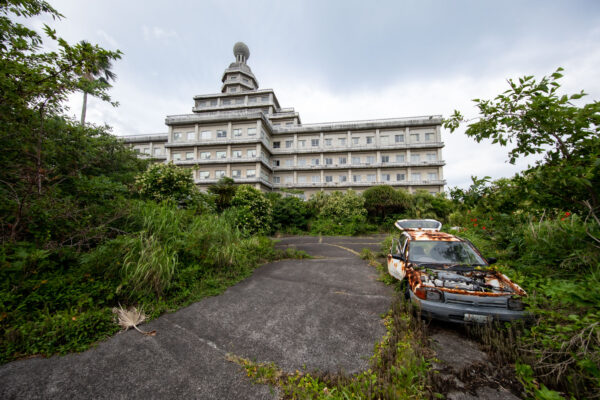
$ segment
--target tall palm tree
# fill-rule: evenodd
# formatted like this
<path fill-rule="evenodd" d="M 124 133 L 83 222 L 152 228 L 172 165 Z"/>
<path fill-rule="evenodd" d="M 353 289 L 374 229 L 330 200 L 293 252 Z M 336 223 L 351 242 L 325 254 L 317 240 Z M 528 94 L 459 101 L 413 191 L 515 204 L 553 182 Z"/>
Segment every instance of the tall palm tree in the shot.
<path fill-rule="evenodd" d="M 115 73 L 111 71 L 112 65 L 112 61 L 110 57 L 106 56 L 102 56 L 97 58 L 95 63 L 88 64 L 83 72 L 82 79 L 88 83 L 97 82 L 105 85 L 109 87 L 111 86 L 109 81 L 115 81 L 117 77 Z M 81 119 L 81 125 L 85 125 L 85 120 L 86 116 L 88 91 L 85 85 L 82 86 L 83 96 L 83 101 Z M 80 44 L 84 49 L 88 47 L 92 49 L 92 45 L 86 41 L 81 41 Z"/>

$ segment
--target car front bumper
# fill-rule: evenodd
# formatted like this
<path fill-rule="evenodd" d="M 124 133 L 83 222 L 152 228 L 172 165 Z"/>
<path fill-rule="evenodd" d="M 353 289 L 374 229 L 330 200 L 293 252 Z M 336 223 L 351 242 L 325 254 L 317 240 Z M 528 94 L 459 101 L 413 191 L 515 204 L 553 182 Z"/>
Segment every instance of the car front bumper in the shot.
<path fill-rule="evenodd" d="M 410 295 L 411 301 L 419 307 L 423 316 L 438 320 L 460 323 L 484 323 L 491 320 L 502 321 L 512 321 L 529 317 L 529 314 L 525 311 L 509 310 L 506 305 L 507 297 L 492 297 L 468 295 L 445 294 L 443 302 L 430 301 L 420 299 L 410 290 Z"/>

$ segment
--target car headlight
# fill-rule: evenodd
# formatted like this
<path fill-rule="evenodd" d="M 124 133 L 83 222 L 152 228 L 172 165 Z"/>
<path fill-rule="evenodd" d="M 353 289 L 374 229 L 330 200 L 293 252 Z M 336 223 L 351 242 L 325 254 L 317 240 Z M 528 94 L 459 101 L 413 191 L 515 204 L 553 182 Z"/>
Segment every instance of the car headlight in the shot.
<path fill-rule="evenodd" d="M 433 288 L 423 287 L 418 287 L 414 292 L 417 297 L 423 300 L 431 301 L 442 302 L 444 298 L 442 292 L 438 290 Z"/>
<path fill-rule="evenodd" d="M 524 309 L 524 305 L 521 299 L 516 297 L 514 298 L 512 297 L 508 299 L 507 303 L 508 309 L 518 311 L 520 311 Z"/>

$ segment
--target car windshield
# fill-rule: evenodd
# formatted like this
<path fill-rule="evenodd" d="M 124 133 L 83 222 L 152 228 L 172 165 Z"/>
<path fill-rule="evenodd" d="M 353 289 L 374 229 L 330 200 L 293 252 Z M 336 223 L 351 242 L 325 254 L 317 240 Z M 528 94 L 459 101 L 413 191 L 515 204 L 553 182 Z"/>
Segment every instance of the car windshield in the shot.
<path fill-rule="evenodd" d="M 436 264 L 471 265 L 486 265 L 486 262 L 475 251 L 468 243 L 456 241 L 411 241 L 409 248 L 409 261 L 421 263 Z"/>

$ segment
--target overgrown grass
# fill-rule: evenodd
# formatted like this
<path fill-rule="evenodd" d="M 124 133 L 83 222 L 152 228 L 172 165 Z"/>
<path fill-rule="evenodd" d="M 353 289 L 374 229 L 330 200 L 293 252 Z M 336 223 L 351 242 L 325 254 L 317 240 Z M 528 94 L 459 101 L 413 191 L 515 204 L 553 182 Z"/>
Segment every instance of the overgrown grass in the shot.
<path fill-rule="evenodd" d="M 417 399 L 428 398 L 432 396 L 430 381 L 430 364 L 429 360 L 432 356 L 431 350 L 427 347 L 426 328 L 420 316 L 413 311 L 411 303 L 398 296 L 394 301 L 390 310 L 383 319 L 387 331 L 382 339 L 375 347 L 374 354 L 370 360 L 370 367 L 367 371 L 349 376 L 349 375 L 302 371 L 284 372 L 273 363 L 258 363 L 229 354 L 228 360 L 239 364 L 254 383 L 271 385 L 279 388 L 283 399 Z"/>
<path fill-rule="evenodd" d="M 111 309 L 117 305 L 142 307 L 150 319 L 172 311 L 208 296 L 216 295 L 250 275 L 255 267 L 265 261 L 289 257 L 299 258 L 307 257 L 306 253 L 294 250 L 276 251 L 271 240 L 264 237 L 246 237 L 234 227 L 230 215 L 198 215 L 170 204 L 159 204 L 139 201 L 130 203 L 131 217 L 122 225 L 123 234 L 100 245 L 90 252 L 81 254 L 70 248 L 63 248 L 56 251 L 40 250 L 27 243 L 4 245 L 0 249 L 0 363 L 31 355 L 51 355 L 84 350 L 95 342 L 106 338 L 118 331 Z"/>

